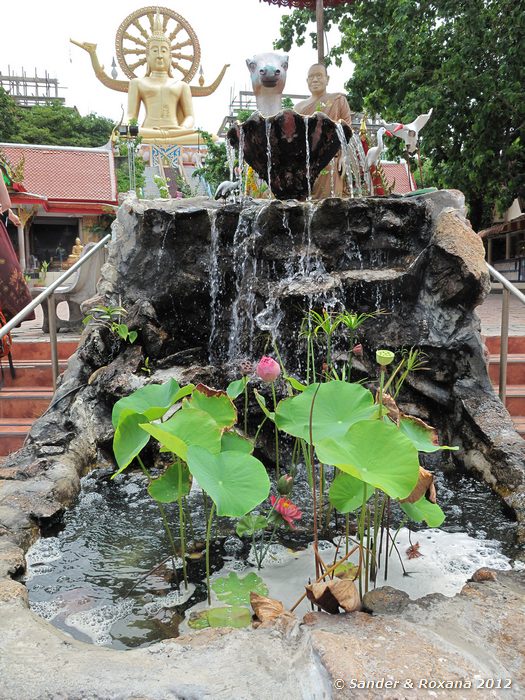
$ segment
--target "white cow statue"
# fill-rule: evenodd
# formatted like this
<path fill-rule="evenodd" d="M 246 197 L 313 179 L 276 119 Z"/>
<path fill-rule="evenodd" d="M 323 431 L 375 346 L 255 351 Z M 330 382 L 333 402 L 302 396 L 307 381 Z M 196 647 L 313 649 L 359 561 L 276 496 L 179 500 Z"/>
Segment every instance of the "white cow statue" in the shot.
<path fill-rule="evenodd" d="M 258 111 L 265 117 L 274 115 L 281 110 L 281 102 L 287 74 L 288 64 L 288 55 L 270 52 L 257 54 L 246 60 L 247 65 L 250 72 L 253 89 L 256 99 Z"/>

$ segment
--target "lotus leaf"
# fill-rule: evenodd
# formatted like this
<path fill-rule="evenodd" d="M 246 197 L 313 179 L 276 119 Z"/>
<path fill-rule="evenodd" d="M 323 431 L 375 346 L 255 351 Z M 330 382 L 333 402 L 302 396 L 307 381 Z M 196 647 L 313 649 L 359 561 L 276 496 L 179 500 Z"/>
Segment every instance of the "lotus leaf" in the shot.
<path fill-rule="evenodd" d="M 366 501 L 370 498 L 374 492 L 374 488 L 361 480 L 347 473 L 342 472 L 337 475 L 332 484 L 329 491 L 329 502 L 341 513 L 349 513 L 362 506 L 363 499 L 363 491 L 366 487 Z"/>
<path fill-rule="evenodd" d="M 254 446 L 252 441 L 243 437 L 233 430 L 223 432 L 221 443 L 221 451 L 238 451 L 250 454 L 253 452 Z"/>
<path fill-rule="evenodd" d="M 260 515 L 248 514 L 241 518 L 237 524 L 236 528 L 236 532 L 239 537 L 247 536 L 250 537 L 256 532 L 265 529 L 269 523 L 265 517 Z"/>
<path fill-rule="evenodd" d="M 260 394 L 255 388 L 254 390 L 254 394 L 257 401 L 261 409 L 267 418 L 273 422 L 275 419 L 275 412 L 270 412 L 266 405 L 266 401 L 265 397 Z"/>
<path fill-rule="evenodd" d="M 119 467 L 118 471 L 114 474 L 112 478 L 123 471 L 141 451 L 149 441 L 150 437 L 140 426 L 146 419 L 145 415 L 134 413 L 129 413 L 126 411 L 116 428 L 113 441 L 113 447 L 115 458 Z"/>
<path fill-rule="evenodd" d="M 188 623 L 189 627 L 196 630 L 204 629 L 210 627 L 214 628 L 221 627 L 242 628 L 251 624 L 251 612 L 247 607 L 233 606 L 224 607 L 210 608 L 203 611 L 191 614 Z"/>
<path fill-rule="evenodd" d="M 433 443 L 436 437 L 436 433 L 435 429 L 415 417 L 407 416 L 403 416 L 399 423 L 399 428 L 412 442 L 419 451 L 430 453 L 440 450 L 458 450 L 458 447 L 443 446 Z"/>
<path fill-rule="evenodd" d="M 169 503 L 177 501 L 179 498 L 188 494 L 190 490 L 190 480 L 187 465 L 180 463 L 174 463 L 166 469 L 166 471 L 158 478 L 152 480 L 148 486 L 148 492 L 155 501 L 162 503 Z"/>
<path fill-rule="evenodd" d="M 181 389 L 179 385 L 174 379 L 170 379 L 169 381 L 163 384 L 150 384 L 143 387 L 116 402 L 113 408 L 112 417 L 113 426 L 116 427 L 120 421 L 122 411 L 128 411 L 142 414 L 149 420 L 154 420 L 162 417 L 169 408 L 182 398 L 193 391 L 194 386 L 190 384 Z"/>
<path fill-rule="evenodd" d="M 417 522 L 425 521 L 429 527 L 439 527 L 445 519 L 445 516 L 442 510 L 438 504 L 429 502 L 424 496 L 421 499 L 414 503 L 402 502 L 399 505 L 412 521 Z"/>
<path fill-rule="evenodd" d="M 202 391 L 197 387 L 194 391 L 190 400 L 183 405 L 184 409 L 193 408 L 203 411 L 209 414 L 221 428 L 231 428 L 235 423 L 237 419 L 237 412 L 231 398 L 227 394 L 223 392 L 212 395 L 208 395 Z"/>
<path fill-rule="evenodd" d="M 212 584 L 212 589 L 221 601 L 231 605 L 242 605 L 250 602 L 250 593 L 254 592 L 264 596 L 268 595 L 268 588 L 260 577 L 252 571 L 241 579 L 236 572 L 230 572 L 227 577 L 218 578 Z"/>
<path fill-rule="evenodd" d="M 214 501 L 219 516 L 236 517 L 241 517 L 250 511 L 268 497 L 270 486 L 269 479 L 264 466 L 260 461 L 251 455 L 237 451 L 226 451 L 219 454 L 213 454 L 202 447 L 191 445 L 187 451 L 187 462 L 190 470 L 202 488 Z"/>
<path fill-rule="evenodd" d="M 177 411 L 173 417 L 161 424 L 146 423 L 140 425 L 144 430 L 155 438 L 167 449 L 186 461 L 188 447 L 192 445 L 198 445 L 205 448 L 213 453 L 218 453 L 221 448 L 221 429 L 209 414 L 196 408 L 190 408 Z"/>
<path fill-rule="evenodd" d="M 243 376 L 241 379 L 231 382 L 228 386 L 226 390 L 227 396 L 233 399 L 237 398 L 244 390 L 247 385 L 249 380 L 247 376 Z"/>
<path fill-rule="evenodd" d="M 409 439 L 393 424 L 378 420 L 370 421 L 365 420 L 354 424 L 342 437 L 324 439 L 316 445 L 317 456 L 322 463 L 334 465 L 343 471 L 383 491 L 392 497 L 401 499 L 409 495 L 417 482 L 419 473 L 419 463 L 417 450 Z"/>
<path fill-rule="evenodd" d="M 302 393 L 294 397 L 283 400 L 277 405 L 275 420 L 278 428 L 294 436 L 310 441 L 310 418 L 312 403 L 315 394 L 315 399 L 312 417 L 312 431 L 314 444 L 326 438 L 331 438 L 335 440 L 343 436 L 354 423 L 376 416 L 379 408 L 375 405 L 372 393 L 360 385 L 339 381 L 332 381 L 324 384 L 312 384 Z"/>

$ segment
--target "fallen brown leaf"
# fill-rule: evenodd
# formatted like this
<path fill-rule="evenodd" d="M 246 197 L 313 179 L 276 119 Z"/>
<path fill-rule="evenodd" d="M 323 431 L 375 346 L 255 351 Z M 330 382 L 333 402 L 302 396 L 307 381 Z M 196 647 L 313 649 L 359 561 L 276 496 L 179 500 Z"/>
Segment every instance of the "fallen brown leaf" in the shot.
<path fill-rule="evenodd" d="M 418 480 L 413 490 L 407 498 L 401 500 L 400 502 L 414 503 L 420 500 L 425 494 L 430 502 L 436 503 L 436 490 L 434 484 L 434 478 L 432 473 L 420 466 Z"/>
<path fill-rule="evenodd" d="M 260 595 L 254 592 L 250 592 L 250 604 L 257 618 L 261 623 L 273 620 L 286 612 L 283 605 L 280 601 L 263 596 Z"/>
<path fill-rule="evenodd" d="M 361 606 L 359 594 L 354 582 L 349 579 L 334 579 L 327 582 L 322 582 L 311 584 L 305 587 L 307 598 L 322 609 L 332 614 L 337 614 L 340 607 L 346 612 L 352 612 L 358 610 Z"/>

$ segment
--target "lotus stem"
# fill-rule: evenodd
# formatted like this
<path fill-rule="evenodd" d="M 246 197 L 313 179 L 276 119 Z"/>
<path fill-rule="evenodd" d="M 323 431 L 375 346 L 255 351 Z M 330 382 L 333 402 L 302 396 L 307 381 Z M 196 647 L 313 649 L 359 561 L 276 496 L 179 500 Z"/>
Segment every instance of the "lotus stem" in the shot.
<path fill-rule="evenodd" d="M 161 503 L 155 500 L 160 512 L 164 528 L 172 550 L 172 563 L 175 581 L 178 589 L 180 586 L 176 564 L 177 552 L 175 542 L 171 532 L 164 508 Z M 141 468 L 141 469 L 151 483 L 152 478 L 139 455 L 137 455 L 137 459 Z"/>
<path fill-rule="evenodd" d="M 213 519 L 215 512 L 215 504 L 216 503 L 212 502 L 210 513 L 208 520 L 206 534 L 206 572 L 207 594 L 207 599 L 208 605 L 211 605 L 211 599 L 210 576 L 210 538 Z"/>
<path fill-rule="evenodd" d="M 182 491 L 182 465 L 180 459 L 177 461 L 179 469 L 178 474 L 178 496 L 177 500 L 179 512 L 179 532 L 181 547 L 181 554 L 183 566 L 183 577 L 186 590 L 188 589 L 188 583 L 186 561 L 186 534 L 185 530 L 186 526 L 186 521 L 183 507 L 181 491 Z"/>
<path fill-rule="evenodd" d="M 274 422 L 275 440 L 275 456 L 276 476 L 277 481 L 280 477 L 279 458 L 279 434 L 278 429 L 276 424 Z M 271 385 L 273 400 L 274 408 L 274 412 L 276 411 L 277 403 L 275 388 L 275 382 L 272 382 Z"/>
<path fill-rule="evenodd" d="M 387 540 L 387 544 L 385 550 L 385 569 L 384 580 L 387 581 L 388 571 L 389 551 L 388 542 L 388 538 L 390 538 L 390 499 L 391 498 L 387 497 L 386 506 L 386 522 Z"/>
<path fill-rule="evenodd" d="M 247 381 L 245 381 L 244 386 L 244 432 L 246 436 L 248 433 L 248 394 Z"/>
<path fill-rule="evenodd" d="M 312 399 L 309 418 L 309 462 L 311 466 L 312 474 L 313 514 L 313 526 L 314 548 L 318 549 L 318 538 L 317 515 L 316 481 L 315 469 L 313 451 L 313 411 L 316 397 L 321 384 L 319 383 Z M 316 579 L 319 578 L 319 566 L 317 558 L 315 562 Z"/>

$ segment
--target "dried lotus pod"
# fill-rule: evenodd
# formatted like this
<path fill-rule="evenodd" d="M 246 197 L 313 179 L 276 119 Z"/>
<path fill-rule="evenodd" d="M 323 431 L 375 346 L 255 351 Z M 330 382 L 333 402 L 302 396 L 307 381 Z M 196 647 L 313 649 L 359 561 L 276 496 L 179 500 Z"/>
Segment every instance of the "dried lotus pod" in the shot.
<path fill-rule="evenodd" d="M 307 598 L 316 605 L 327 612 L 336 615 L 341 607 L 345 612 L 352 612 L 360 609 L 361 605 L 359 594 L 354 582 L 349 579 L 334 579 L 327 582 L 322 582 L 311 584 L 305 587 Z"/>

